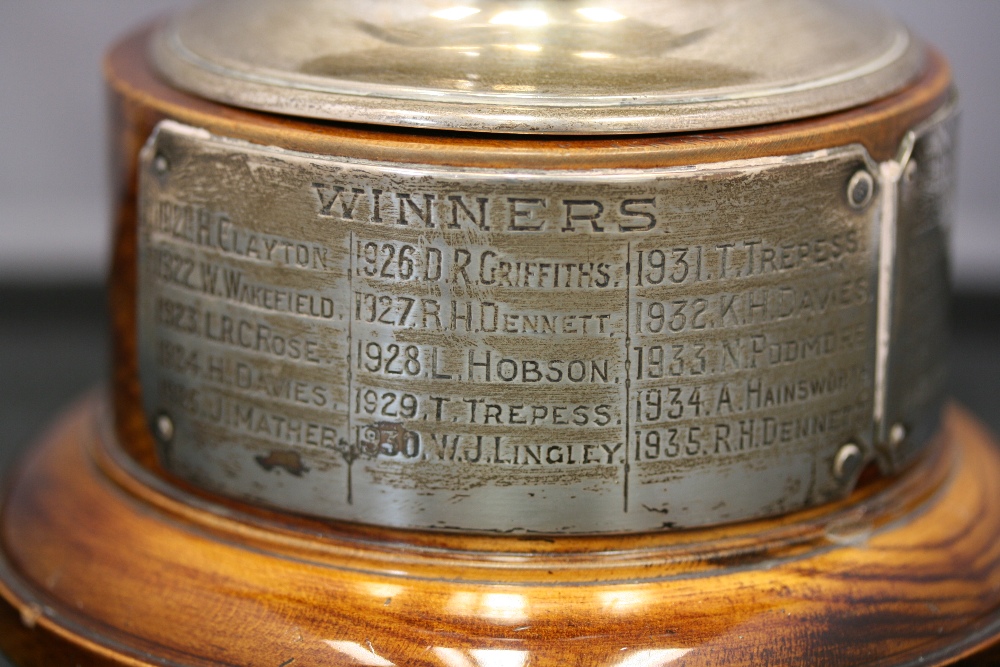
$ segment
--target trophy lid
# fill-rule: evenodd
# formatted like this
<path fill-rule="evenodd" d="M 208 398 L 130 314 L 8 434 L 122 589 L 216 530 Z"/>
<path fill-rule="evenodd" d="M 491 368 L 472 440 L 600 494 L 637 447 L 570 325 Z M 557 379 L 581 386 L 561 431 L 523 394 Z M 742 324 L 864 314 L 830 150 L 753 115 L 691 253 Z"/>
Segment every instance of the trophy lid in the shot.
<path fill-rule="evenodd" d="M 153 43 L 154 60 L 163 74 L 178 87 L 210 99 L 252 109 L 319 119 L 450 130 L 567 134 L 624 134 L 692 131 L 771 123 L 836 111 L 867 103 L 905 87 L 922 71 L 925 51 L 903 26 L 867 8 L 817 0 L 377 0 L 211 0 L 184 13 L 160 28 Z"/>

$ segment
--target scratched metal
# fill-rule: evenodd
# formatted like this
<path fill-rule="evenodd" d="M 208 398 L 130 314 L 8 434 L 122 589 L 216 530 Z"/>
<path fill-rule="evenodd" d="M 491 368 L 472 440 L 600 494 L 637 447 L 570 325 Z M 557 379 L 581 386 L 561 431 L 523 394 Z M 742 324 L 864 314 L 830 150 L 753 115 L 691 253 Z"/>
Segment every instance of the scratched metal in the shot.
<path fill-rule="evenodd" d="M 384 164 L 292 152 L 226 139 L 168 121 L 161 124 L 141 156 L 139 342 L 144 403 L 166 468 L 198 485 L 237 498 L 324 517 L 408 528 L 579 533 L 687 527 L 772 515 L 839 498 L 851 490 L 858 470 L 837 480 L 833 464 L 842 445 L 855 442 L 865 460 L 875 459 L 873 409 L 879 224 L 883 187 L 861 211 L 849 203 L 846 186 L 860 169 L 879 173 L 862 148 L 851 146 L 799 155 L 649 171 L 499 171 Z"/>
<path fill-rule="evenodd" d="M 923 444 L 938 429 L 943 405 L 946 398 L 946 363 L 949 333 L 947 315 L 950 291 L 950 276 L 948 251 L 955 183 L 955 144 L 958 115 L 955 105 L 950 105 L 908 136 L 893 167 L 898 206 L 895 222 L 895 246 L 892 285 L 892 301 L 888 304 L 889 348 L 886 377 L 884 416 L 879 422 L 879 441 L 883 443 L 884 463 L 892 470 L 902 469 L 920 453 Z"/>
<path fill-rule="evenodd" d="M 153 42 L 153 58 L 160 70 L 173 84 L 207 98 L 239 106 L 305 117 L 426 128 L 525 133 L 595 134 L 670 132 L 771 123 L 856 107 L 899 90 L 925 70 L 926 48 L 899 23 L 863 5 L 803 0 L 604 0 L 596 6 L 563 0 L 537 0 L 529 3 L 489 0 L 447 7 L 438 0 L 367 0 L 215 0 L 199 3 L 161 26 Z"/>

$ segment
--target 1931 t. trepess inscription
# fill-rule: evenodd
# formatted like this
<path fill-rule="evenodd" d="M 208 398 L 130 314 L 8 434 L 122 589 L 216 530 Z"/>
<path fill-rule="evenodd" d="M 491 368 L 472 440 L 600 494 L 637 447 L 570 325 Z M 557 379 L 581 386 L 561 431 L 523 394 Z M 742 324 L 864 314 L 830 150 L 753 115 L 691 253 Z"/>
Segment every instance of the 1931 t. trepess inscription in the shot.
<path fill-rule="evenodd" d="M 942 295 L 878 290 L 903 269 L 913 277 L 942 271 L 941 243 L 921 258 L 918 242 L 897 262 L 897 236 L 941 234 L 944 212 L 913 201 L 920 230 L 908 230 L 905 216 L 913 172 L 892 174 L 856 145 L 797 155 L 647 171 L 500 171 L 392 165 L 298 153 L 231 140 L 166 120 L 143 151 L 140 223 L 140 361 L 144 402 L 168 470 L 221 493 L 320 516 L 403 527 L 493 531 L 600 532 L 685 527 L 770 515 L 830 500 L 849 491 L 864 460 L 900 466 L 918 451 L 886 450 L 886 434 L 897 419 L 910 435 L 931 431 L 940 400 L 939 346 Z M 898 333 L 899 317 L 918 318 L 922 349 L 905 369 L 933 379 L 919 387 L 891 382 L 894 361 L 884 342 Z M 915 135 L 899 168 L 921 150 L 921 168 L 944 170 L 950 159 L 949 125 L 941 117 Z"/>

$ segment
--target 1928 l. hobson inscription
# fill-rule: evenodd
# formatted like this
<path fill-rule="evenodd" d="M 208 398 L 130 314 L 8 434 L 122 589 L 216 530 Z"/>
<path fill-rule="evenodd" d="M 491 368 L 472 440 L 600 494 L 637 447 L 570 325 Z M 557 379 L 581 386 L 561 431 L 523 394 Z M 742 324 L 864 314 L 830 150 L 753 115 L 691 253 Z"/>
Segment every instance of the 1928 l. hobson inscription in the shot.
<path fill-rule="evenodd" d="M 793 665 L 940 665 L 971 657 L 987 661 L 1000 636 L 1000 452 L 960 408 L 942 412 L 955 99 L 948 63 L 903 26 L 860 5 L 823 0 L 475 0 L 205 0 L 124 40 L 107 59 L 117 203 L 111 288 L 114 371 L 111 386 L 75 408 L 25 459 L 8 483 L 0 519 L 0 648 L 25 665 L 414 665 L 454 667 Z"/>
<path fill-rule="evenodd" d="M 942 298 L 885 290 L 901 269 L 916 274 L 943 271 L 938 255 L 895 263 L 900 195 L 922 171 L 904 168 L 915 146 L 926 154 L 921 169 L 942 171 L 950 164 L 947 126 L 939 119 L 914 136 L 895 170 L 874 163 L 861 146 L 656 171 L 500 171 L 392 165 L 285 151 L 222 138 L 169 121 L 162 123 L 143 153 L 140 224 L 140 361 L 144 402 L 168 470 L 217 492 L 319 516 L 403 527 L 497 531 L 602 532 L 697 526 L 785 512 L 843 496 L 869 459 L 898 467 L 908 458 L 883 442 L 935 421 L 940 388 L 888 382 L 893 365 L 885 343 L 899 318 L 923 321 L 931 341 L 911 372 L 936 378 Z M 940 234 L 943 213 L 922 207 L 918 234 Z M 898 404 L 908 410 L 905 423 L 886 413 Z M 919 302 L 918 312 L 896 313 L 908 300 Z"/>

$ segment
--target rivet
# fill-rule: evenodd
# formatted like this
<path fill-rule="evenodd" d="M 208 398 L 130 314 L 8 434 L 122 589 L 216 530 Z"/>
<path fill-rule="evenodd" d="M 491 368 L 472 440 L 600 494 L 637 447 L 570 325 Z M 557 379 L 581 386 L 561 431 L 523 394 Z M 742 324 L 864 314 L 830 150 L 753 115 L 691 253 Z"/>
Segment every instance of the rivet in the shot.
<path fill-rule="evenodd" d="M 889 437 L 889 443 L 894 448 L 902 444 L 905 440 L 907 436 L 907 429 L 903 424 L 897 423 L 890 428 Z"/>
<path fill-rule="evenodd" d="M 862 462 L 862 452 L 859 446 L 853 443 L 848 443 L 840 448 L 834 460 L 833 471 L 835 477 L 839 480 L 844 480 L 850 478 L 856 473 Z"/>
<path fill-rule="evenodd" d="M 849 181 L 847 193 L 849 202 L 853 208 L 860 210 L 865 208 L 872 200 L 874 196 L 875 186 L 875 182 L 873 177 L 867 170 L 863 169 L 856 172 Z"/>
<path fill-rule="evenodd" d="M 155 420 L 155 430 L 159 439 L 164 442 L 169 442 L 173 440 L 175 433 L 175 426 L 173 421 L 169 415 L 165 413 L 160 413 Z"/>
<path fill-rule="evenodd" d="M 156 173 L 160 175 L 164 175 L 169 171 L 170 167 L 169 161 L 162 153 L 158 153 L 153 160 L 153 167 Z"/>

